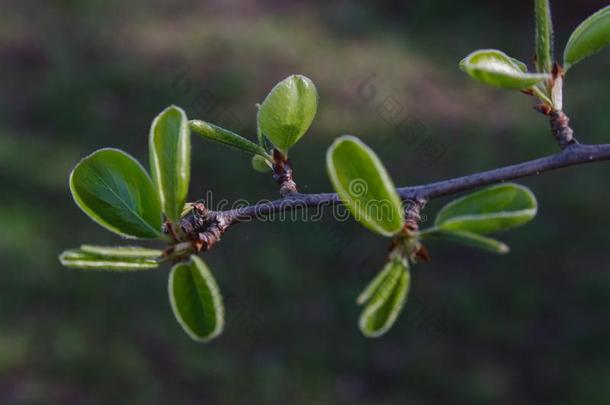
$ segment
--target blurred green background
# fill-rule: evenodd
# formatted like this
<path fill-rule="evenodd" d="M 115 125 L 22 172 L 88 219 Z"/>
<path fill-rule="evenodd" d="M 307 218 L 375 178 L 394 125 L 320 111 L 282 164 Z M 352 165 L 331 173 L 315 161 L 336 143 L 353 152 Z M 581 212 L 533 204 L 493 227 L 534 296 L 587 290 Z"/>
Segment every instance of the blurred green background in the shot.
<path fill-rule="evenodd" d="M 457 62 L 473 49 L 495 47 L 529 63 L 533 53 L 533 9 L 531 1 L 436 0 L 363 2 L 218 0 L 214 1 L 25 0 L 1 3 L 0 34 L 0 402 L 4 404 L 68 403 L 361 404 L 610 404 L 610 213 L 610 164 L 575 167 L 522 181 L 538 195 L 541 210 L 533 223 L 500 237 L 512 247 L 512 254 L 499 257 L 438 243 L 428 245 L 433 261 L 415 268 L 409 301 L 396 326 L 383 338 L 367 341 L 358 331 L 355 297 L 383 264 L 387 241 L 348 221 L 250 223 L 233 227 L 215 249 L 204 255 L 224 291 L 228 320 L 222 337 L 205 346 L 191 342 L 174 320 L 166 295 L 167 269 L 135 274 L 80 272 L 59 267 L 58 252 L 82 243 L 115 244 L 118 239 L 89 220 L 73 203 L 67 188 L 68 172 L 81 157 L 105 145 L 124 149 L 147 164 L 147 133 L 152 118 L 170 103 L 182 106 L 191 118 L 201 118 L 255 138 L 255 106 L 275 83 L 293 72 L 305 74 L 319 86 L 319 111 L 311 131 L 292 151 L 296 178 L 302 192 L 331 191 L 324 169 L 324 149 L 341 133 L 357 134 L 378 152 L 398 185 L 414 185 L 508 164 L 558 151 L 544 118 L 532 110 L 532 100 L 522 94 L 487 88 L 470 80 L 457 69 Z M 269 177 L 251 171 L 248 155 L 194 138 L 191 199 L 204 197 L 209 190 L 217 200 L 276 198 L 277 188 Z M 566 81 L 565 109 L 581 142 L 610 142 L 610 51 L 575 66 Z M 554 1 L 558 49 L 575 26 L 604 3 Z M 426 210 L 425 226 L 445 201 L 433 201 Z"/>

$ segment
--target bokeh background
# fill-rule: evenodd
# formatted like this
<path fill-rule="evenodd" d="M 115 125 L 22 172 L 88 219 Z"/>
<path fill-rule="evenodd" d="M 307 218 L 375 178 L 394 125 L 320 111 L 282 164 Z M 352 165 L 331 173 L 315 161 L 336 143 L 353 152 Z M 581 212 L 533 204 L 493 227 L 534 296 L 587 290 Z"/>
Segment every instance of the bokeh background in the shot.
<path fill-rule="evenodd" d="M 384 262 L 386 241 L 352 222 L 336 223 L 327 214 L 321 222 L 254 223 L 235 226 L 205 258 L 215 274 L 225 297 L 228 321 L 222 337 L 205 346 L 191 342 L 175 321 L 167 300 L 167 269 L 135 274 L 84 273 L 59 267 L 58 252 L 85 243 L 113 244 L 118 239 L 89 220 L 72 202 L 67 185 L 69 171 L 81 157 L 105 145 L 121 148 L 147 163 L 147 133 L 152 118 L 170 103 L 182 106 L 191 118 L 201 118 L 255 138 L 255 106 L 275 83 L 291 73 L 305 73 L 319 86 L 319 112 L 310 133 L 291 151 L 298 183 L 303 191 L 331 191 L 324 169 L 324 149 L 341 133 L 355 133 L 377 150 L 398 185 L 414 185 L 512 163 L 558 151 L 544 118 L 531 109 L 533 101 L 520 93 L 491 89 L 470 80 L 456 68 L 459 60 L 474 49 L 494 47 L 531 63 L 533 51 L 533 13 L 531 1 L 436 0 L 359 2 L 351 1 L 232 1 L 2 0 L 0 16 L 0 400 L 4 404 L 68 403 L 361 404 L 605 404 L 610 403 L 610 186 L 610 165 L 600 164 L 572 168 L 521 181 L 538 195 L 541 210 L 533 223 L 501 236 L 512 248 L 512 253 L 501 257 L 438 243 L 428 245 L 433 261 L 414 268 L 409 302 L 396 325 L 383 339 L 365 340 L 358 331 L 355 297 Z M 275 198 L 278 190 L 269 177 L 252 171 L 248 155 L 194 138 L 192 200 L 211 192 L 215 200 Z M 565 107 L 581 142 L 610 142 L 610 51 L 575 66 L 567 79 Z M 557 45 L 561 50 L 574 26 L 605 3 L 554 1 Z M 424 224 L 429 223 L 444 201 L 429 203 Z"/>

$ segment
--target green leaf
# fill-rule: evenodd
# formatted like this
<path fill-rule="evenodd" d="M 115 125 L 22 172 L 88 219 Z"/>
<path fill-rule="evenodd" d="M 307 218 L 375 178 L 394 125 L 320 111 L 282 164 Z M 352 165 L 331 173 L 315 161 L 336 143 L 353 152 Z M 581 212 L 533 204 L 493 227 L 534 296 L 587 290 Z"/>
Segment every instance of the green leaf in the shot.
<path fill-rule="evenodd" d="M 224 325 L 224 310 L 222 298 L 215 280 L 204 262 L 196 256 L 191 256 L 190 262 L 176 264 L 172 269 L 169 280 L 169 291 L 170 303 L 177 320 L 187 334 L 193 339 L 200 342 L 206 342 L 217 336 L 222 332 Z"/>
<path fill-rule="evenodd" d="M 379 288 L 380 285 L 385 281 L 388 276 L 396 267 L 393 261 L 389 261 L 384 267 L 359 295 L 356 300 L 356 304 L 362 305 L 369 301 L 373 295 Z"/>
<path fill-rule="evenodd" d="M 257 140 L 259 145 L 264 148 L 267 146 L 267 139 L 263 134 L 260 128 L 260 123 L 258 119 L 258 112 L 260 109 L 260 104 L 256 103 L 257 111 Z"/>
<path fill-rule="evenodd" d="M 112 247 L 91 245 L 81 245 L 80 250 L 84 253 L 101 257 L 117 258 L 150 259 L 154 259 L 162 257 L 164 251 L 156 249 L 150 249 L 132 246 L 116 246 Z"/>
<path fill-rule="evenodd" d="M 312 81 L 303 75 L 292 75 L 278 83 L 271 91 L 261 105 L 258 114 L 258 125 L 263 134 L 268 137 L 275 147 L 287 155 L 287 150 L 303 136 L 310 126 L 315 116 L 317 108 L 317 90 Z"/>
<path fill-rule="evenodd" d="M 178 220 L 187 197 L 190 179 L 190 168 L 191 152 L 190 133 L 185 112 L 178 107 L 172 106 L 166 109 L 155 118 L 151 126 L 149 138 L 149 146 L 150 162 L 153 181 L 159 194 L 162 210 L 169 219 L 173 221 Z"/>
<path fill-rule="evenodd" d="M 402 229 L 404 222 L 404 213 L 402 204 L 392 181 L 383 165 L 375 153 L 357 137 L 345 135 L 336 139 L 328 149 L 326 158 L 328 174 L 335 190 L 356 220 L 369 229 L 384 236 L 392 236 Z"/>
<path fill-rule="evenodd" d="M 78 163 L 71 173 L 69 183 L 71 192 L 76 203 L 84 212 L 100 225 L 122 236 L 130 238 L 163 238 L 161 231 L 161 209 L 158 195 L 150 178 L 146 172 L 136 160 L 124 152 L 116 149 L 101 149 L 86 157 Z"/>
<path fill-rule="evenodd" d="M 360 330 L 367 337 L 378 337 L 387 332 L 396 320 L 405 303 L 410 283 L 410 274 L 407 260 L 402 259 L 394 259 L 389 262 L 381 273 L 367 288 L 359 298 L 366 297 L 360 301 L 367 301 L 366 305 L 362 311 L 359 323 Z"/>
<path fill-rule="evenodd" d="M 525 187 L 511 183 L 505 183 L 484 189 L 453 201 L 443 207 L 436 217 L 435 226 L 444 230 L 464 231 L 484 234 L 504 230 L 524 224 L 534 218 L 537 212 L 537 203 L 535 197 L 530 190 Z"/>
<path fill-rule="evenodd" d="M 535 0 L 536 32 L 536 63 L 538 72 L 550 73 L 553 68 L 553 27 L 551 14 L 549 0 Z"/>
<path fill-rule="evenodd" d="M 254 155 L 256 156 L 253 156 L 251 162 L 253 169 L 257 171 L 262 173 L 266 173 L 270 171 L 272 169 L 271 165 L 268 160 L 258 155 Z"/>
<path fill-rule="evenodd" d="M 498 254 L 505 254 L 509 252 L 509 247 L 505 244 L 497 240 L 471 232 L 463 231 L 449 231 L 438 228 L 424 231 L 420 235 L 424 238 L 432 236 L 436 236 L 451 242 L 458 243 L 470 247 Z"/>
<path fill-rule="evenodd" d="M 188 122 L 191 130 L 205 138 L 257 155 L 259 155 L 271 161 L 271 158 L 264 148 L 249 140 L 228 130 L 200 120 L 192 120 Z"/>
<path fill-rule="evenodd" d="M 589 17 L 576 28 L 570 37 L 564 51 L 564 68 L 566 71 L 574 65 L 583 59 L 598 52 L 610 44 L 610 5 L 603 8 Z"/>
<path fill-rule="evenodd" d="M 62 265 L 69 268 L 75 268 L 87 270 L 131 271 L 135 271 L 152 269 L 158 267 L 158 262 L 154 260 L 150 259 L 110 257 L 105 257 L 90 254 L 82 250 L 67 250 L 60 255 L 59 259 Z"/>
<path fill-rule="evenodd" d="M 500 51 L 491 49 L 478 50 L 470 54 L 459 63 L 460 69 L 475 79 L 489 85 L 508 89 L 521 90 L 529 88 L 542 81 L 550 79 L 550 74 L 534 73 L 527 73 L 527 68 L 525 64 L 511 57 Z"/>

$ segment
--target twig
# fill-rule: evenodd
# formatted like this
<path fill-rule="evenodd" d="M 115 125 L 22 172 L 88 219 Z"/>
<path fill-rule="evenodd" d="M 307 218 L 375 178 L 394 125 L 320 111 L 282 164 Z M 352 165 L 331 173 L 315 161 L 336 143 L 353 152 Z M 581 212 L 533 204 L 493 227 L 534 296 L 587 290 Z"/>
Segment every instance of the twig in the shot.
<path fill-rule="evenodd" d="M 422 202 L 441 197 L 456 194 L 500 182 L 531 176 L 558 169 L 597 161 L 610 160 L 610 144 L 588 145 L 575 143 L 564 149 L 559 153 L 513 165 L 428 184 L 398 188 L 398 192 L 402 200 Z M 288 211 L 317 207 L 324 207 L 342 204 L 336 193 L 307 194 L 297 193 L 292 193 L 281 199 L 225 211 L 210 211 L 208 215 L 223 219 L 223 231 L 233 223 L 255 219 L 261 219 L 271 214 Z M 196 223 L 196 217 L 191 215 L 183 219 L 183 224 L 187 222 L 190 232 L 203 233 L 210 230 L 200 228 L 211 225 L 207 220 Z M 207 241 L 209 248 L 216 241 Z"/>

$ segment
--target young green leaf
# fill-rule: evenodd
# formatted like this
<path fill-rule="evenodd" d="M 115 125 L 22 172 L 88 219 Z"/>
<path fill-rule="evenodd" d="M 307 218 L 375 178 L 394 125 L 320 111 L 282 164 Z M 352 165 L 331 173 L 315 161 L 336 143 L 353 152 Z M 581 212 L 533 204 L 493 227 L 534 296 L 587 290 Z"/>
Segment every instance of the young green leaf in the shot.
<path fill-rule="evenodd" d="M 163 250 L 145 248 L 133 246 L 115 246 L 111 247 L 91 245 L 81 245 L 80 250 L 87 254 L 102 257 L 136 259 L 155 259 L 160 258 L 163 254 Z"/>
<path fill-rule="evenodd" d="M 359 305 L 363 305 L 372 298 L 373 294 L 378 290 L 380 285 L 385 281 L 389 274 L 395 270 L 396 266 L 393 261 L 389 261 L 384 267 L 370 282 L 364 290 L 360 294 L 355 301 Z"/>
<path fill-rule="evenodd" d="M 258 114 L 257 116 L 257 139 L 258 145 L 259 145 L 264 148 L 269 145 L 268 144 L 267 139 L 263 134 L 260 127 L 260 123 L 258 119 Z M 258 112 L 260 109 L 260 104 L 256 103 L 257 109 Z"/>
<path fill-rule="evenodd" d="M 489 85 L 504 88 L 518 90 L 523 90 L 529 88 L 542 81 L 550 79 L 551 75 L 540 73 L 527 73 L 527 69 L 526 65 L 500 51 L 491 49 L 478 50 L 470 54 L 459 63 L 460 69 L 475 79 Z"/>
<path fill-rule="evenodd" d="M 432 229 L 424 231 L 420 234 L 422 239 L 433 236 L 439 237 L 448 241 L 458 243 L 470 247 L 498 254 L 505 254 L 509 252 L 509 247 L 505 244 L 497 240 L 471 232 L 465 231 L 449 231 L 438 228 L 432 228 Z"/>
<path fill-rule="evenodd" d="M 85 213 L 100 225 L 122 236 L 130 238 L 163 238 L 161 231 L 161 209 L 158 195 L 150 178 L 146 172 L 136 160 L 124 152 L 114 149 L 101 149 L 86 157 L 80 161 L 70 174 L 69 184 L 71 192 L 76 203 Z"/>
<path fill-rule="evenodd" d="M 326 158 L 328 174 L 335 190 L 356 220 L 371 230 L 385 236 L 392 236 L 402 229 L 404 222 L 404 213 L 402 204 L 392 181 L 385 168 L 375 153 L 359 139 L 353 136 L 345 135 L 336 139 L 328 149 Z"/>
<path fill-rule="evenodd" d="M 155 118 L 150 129 L 149 142 L 149 149 L 152 177 L 160 198 L 162 210 L 169 219 L 173 221 L 178 220 L 187 197 L 190 179 L 190 166 L 191 152 L 190 133 L 185 112 L 178 107 L 172 106 L 166 109 Z"/>
<path fill-rule="evenodd" d="M 453 201 L 443 207 L 436 217 L 435 226 L 443 230 L 464 231 L 484 234 L 504 230 L 524 224 L 534 218 L 537 212 L 537 203 L 535 197 L 530 190 L 517 184 L 507 183 L 489 187 Z"/>
<path fill-rule="evenodd" d="M 315 116 L 317 108 L 317 90 L 312 81 L 303 75 L 292 75 L 278 83 L 271 91 L 261 105 L 258 114 L 258 123 L 260 131 L 272 142 L 275 147 L 287 155 L 288 149 L 302 137 L 309 128 Z"/>
<path fill-rule="evenodd" d="M 258 155 L 256 155 L 252 157 L 251 162 L 253 169 L 261 173 L 265 173 L 269 172 L 272 168 L 270 162 L 262 157 Z"/>
<path fill-rule="evenodd" d="M 405 303 L 410 283 L 410 274 L 407 260 L 402 259 L 394 259 L 388 263 L 380 275 L 373 281 L 374 287 L 374 292 L 370 291 L 371 284 L 362 294 L 368 296 L 368 300 L 361 314 L 359 326 L 363 334 L 367 337 L 378 337 L 387 332 L 396 320 Z"/>
<path fill-rule="evenodd" d="M 268 160 L 272 159 L 265 149 L 243 137 L 228 130 L 200 120 L 192 120 L 188 122 L 191 130 L 205 138 L 260 156 Z"/>
<path fill-rule="evenodd" d="M 603 8 L 586 19 L 577 27 L 571 35 L 564 51 L 564 68 L 566 71 L 575 64 L 587 57 L 598 52 L 610 44 L 610 5 Z"/>
<path fill-rule="evenodd" d="M 217 336 L 222 332 L 224 325 L 224 310 L 222 298 L 215 280 L 204 262 L 196 256 L 191 256 L 190 262 L 176 264 L 172 269 L 169 280 L 169 296 L 172 309 L 177 320 L 187 334 L 193 339 L 200 342 L 206 342 Z"/>
<path fill-rule="evenodd" d="M 551 73 L 553 66 L 553 27 L 551 14 L 549 0 L 535 0 L 536 34 L 536 63 L 538 72 Z"/>
<path fill-rule="evenodd" d="M 158 267 L 158 262 L 152 259 L 148 259 L 121 257 L 103 257 L 98 255 L 94 255 L 82 250 L 67 250 L 60 255 L 59 259 L 62 265 L 69 268 L 75 268 L 87 270 L 131 271 L 135 271 L 152 269 Z"/>

